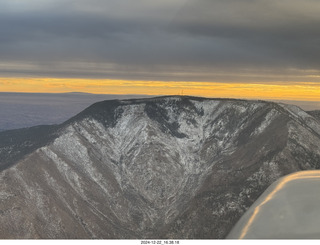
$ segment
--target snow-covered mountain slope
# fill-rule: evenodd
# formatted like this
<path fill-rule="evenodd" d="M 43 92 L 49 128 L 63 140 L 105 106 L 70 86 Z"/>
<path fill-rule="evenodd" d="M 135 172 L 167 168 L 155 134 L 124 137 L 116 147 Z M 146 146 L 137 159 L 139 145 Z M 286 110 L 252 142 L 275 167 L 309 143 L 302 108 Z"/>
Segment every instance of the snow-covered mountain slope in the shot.
<path fill-rule="evenodd" d="M 52 137 L 38 148 L 19 158 L 20 160 L 0 173 L 0 192 L 1 238 L 183 238 L 224 238 L 241 216 L 267 187 L 281 176 L 300 170 L 320 168 L 320 125 L 316 119 L 298 108 L 269 102 L 217 99 L 209 99 L 173 96 L 148 99 L 98 102 L 49 133 Z"/>
<path fill-rule="evenodd" d="M 27 128 L 19 129 L 0 132 L 0 171 L 5 169 L 9 167 L 21 159 L 26 155 L 45 145 L 49 144 L 53 140 L 58 136 L 58 131 L 56 130 L 60 127 L 57 125 L 44 125 Z"/>
<path fill-rule="evenodd" d="M 309 171 L 302 171 L 291 174 L 281 178 L 269 187 L 240 219 L 227 237 L 230 239 L 320 239 L 320 231 L 319 227 L 320 221 L 320 209 L 319 204 L 320 198 L 319 194 L 320 182 L 320 170 L 311 170 Z"/>

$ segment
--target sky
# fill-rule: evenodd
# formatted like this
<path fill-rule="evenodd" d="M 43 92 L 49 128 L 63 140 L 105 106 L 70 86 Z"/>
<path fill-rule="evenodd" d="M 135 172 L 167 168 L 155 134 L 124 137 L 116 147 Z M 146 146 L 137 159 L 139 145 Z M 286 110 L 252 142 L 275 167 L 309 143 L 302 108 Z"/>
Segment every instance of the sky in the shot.
<path fill-rule="evenodd" d="M 81 92 L 119 94 L 150 94 L 154 95 L 171 94 L 195 95 L 211 97 L 250 98 L 320 101 L 320 2 L 316 0 L 116 0 L 0 0 L 0 92 Z"/>

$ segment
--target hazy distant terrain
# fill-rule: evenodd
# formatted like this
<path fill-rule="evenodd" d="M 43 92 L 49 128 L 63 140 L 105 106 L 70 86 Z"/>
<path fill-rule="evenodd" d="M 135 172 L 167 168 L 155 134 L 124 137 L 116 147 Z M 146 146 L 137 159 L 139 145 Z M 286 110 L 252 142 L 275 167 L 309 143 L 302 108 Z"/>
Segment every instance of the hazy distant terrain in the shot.
<path fill-rule="evenodd" d="M 147 96 L 135 95 L 109 95 L 78 93 L 49 94 L 33 93 L 0 93 L 0 131 L 11 129 L 15 129 L 40 125 L 45 125 L 58 124 L 63 122 L 81 111 L 93 103 L 104 100 L 144 97 Z"/>
<path fill-rule="evenodd" d="M 40 125 L 49 125 L 61 123 L 83 110 L 90 105 L 96 102 L 105 100 L 149 97 L 146 95 L 121 95 L 78 93 L 48 94 L 34 93 L 0 93 L 0 131 L 11 129 L 15 129 Z M 288 104 L 293 104 L 298 106 L 305 110 L 320 110 L 320 102 L 296 101 L 281 101 L 277 101 Z"/>
<path fill-rule="evenodd" d="M 306 111 L 319 110 L 320 110 L 320 101 L 306 101 L 288 100 L 272 100 L 272 101 L 280 103 L 290 104 L 298 106 L 304 110 Z"/>

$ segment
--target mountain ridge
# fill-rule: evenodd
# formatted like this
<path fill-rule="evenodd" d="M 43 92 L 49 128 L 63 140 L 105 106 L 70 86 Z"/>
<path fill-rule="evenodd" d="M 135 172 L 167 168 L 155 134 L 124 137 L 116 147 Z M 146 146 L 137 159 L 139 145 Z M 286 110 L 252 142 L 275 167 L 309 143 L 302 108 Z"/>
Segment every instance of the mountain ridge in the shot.
<path fill-rule="evenodd" d="M 0 196 L 4 201 L 0 205 L 5 222 L 1 224 L 4 238 L 124 238 L 173 238 L 186 239 L 197 238 L 201 239 L 224 238 L 235 223 L 257 198 L 273 181 L 286 174 L 300 170 L 320 168 L 320 126 L 317 120 L 297 107 L 277 104 L 272 102 L 202 98 L 196 97 L 168 96 L 146 99 L 102 101 L 94 104 L 54 129 L 52 138 L 44 144 L 31 151 L 16 163 L 0 173 Z M 14 206 L 20 209 L 7 209 Z M 23 231 L 22 225 L 29 228 Z"/>

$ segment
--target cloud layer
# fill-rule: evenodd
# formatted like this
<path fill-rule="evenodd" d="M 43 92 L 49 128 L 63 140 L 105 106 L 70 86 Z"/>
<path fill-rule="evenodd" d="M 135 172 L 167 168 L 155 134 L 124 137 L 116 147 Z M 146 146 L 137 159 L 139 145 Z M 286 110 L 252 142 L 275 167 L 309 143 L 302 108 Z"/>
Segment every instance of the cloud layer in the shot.
<path fill-rule="evenodd" d="M 78 77 L 159 80 L 204 80 L 235 81 L 252 77 L 252 80 L 258 80 L 259 75 L 273 74 L 273 80 L 292 81 L 298 77 L 313 76 L 313 82 L 318 79 L 320 58 L 320 14 L 320 2 L 315 0 L 173 0 L 152 1 L 148 0 L 40 0 L 21 1 L 17 0 L 5 0 L 0 2 L 0 76 L 30 75 L 34 76 Z M 230 74 L 235 74 L 231 79 Z M 282 78 L 277 77 L 280 73 Z"/>

